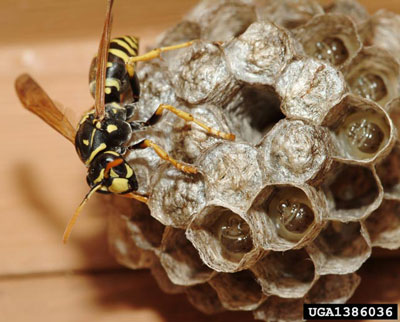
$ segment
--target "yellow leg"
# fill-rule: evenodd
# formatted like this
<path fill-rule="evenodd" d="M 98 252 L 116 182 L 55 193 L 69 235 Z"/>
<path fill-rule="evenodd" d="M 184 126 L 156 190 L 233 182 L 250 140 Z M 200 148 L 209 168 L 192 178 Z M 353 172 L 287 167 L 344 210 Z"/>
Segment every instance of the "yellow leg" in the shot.
<path fill-rule="evenodd" d="M 118 195 L 126 198 L 130 198 L 135 199 L 141 202 L 146 203 L 148 202 L 148 197 L 137 194 L 132 192 L 133 193 L 122 194 Z"/>
<path fill-rule="evenodd" d="M 129 147 L 129 149 L 143 149 L 149 147 L 153 148 L 160 158 L 169 162 L 174 165 L 177 169 L 186 173 L 195 174 L 198 172 L 196 168 L 178 161 L 169 156 L 165 150 L 155 143 L 149 140 L 146 139 L 133 146 Z"/>
<path fill-rule="evenodd" d="M 157 48 L 154 49 L 142 55 L 138 56 L 130 57 L 127 63 L 127 69 L 129 72 L 129 68 L 132 68 L 136 62 L 143 61 L 147 61 L 160 57 L 161 53 L 168 51 L 179 49 L 191 46 L 193 43 L 193 41 L 188 41 L 190 42 L 187 42 L 175 45 Z"/>
<path fill-rule="evenodd" d="M 183 119 L 188 122 L 193 122 L 195 123 L 204 129 L 209 133 L 216 136 L 227 140 L 231 140 L 231 141 L 235 140 L 235 135 L 231 133 L 227 133 L 220 131 L 208 126 L 199 120 L 195 118 L 190 114 L 174 107 L 170 105 L 162 104 L 157 108 L 157 109 L 155 113 L 156 116 L 161 116 L 163 112 L 164 109 L 169 111 L 175 114 L 179 117 Z"/>

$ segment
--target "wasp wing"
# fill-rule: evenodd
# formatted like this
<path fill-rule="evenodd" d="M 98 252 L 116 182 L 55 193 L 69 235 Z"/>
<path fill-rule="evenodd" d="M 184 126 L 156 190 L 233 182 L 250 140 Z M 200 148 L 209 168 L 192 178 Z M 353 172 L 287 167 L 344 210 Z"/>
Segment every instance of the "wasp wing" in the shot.
<path fill-rule="evenodd" d="M 74 141 L 76 130 L 63 111 L 59 108 L 57 106 L 35 80 L 29 74 L 22 74 L 16 79 L 15 84 L 16 91 L 19 98 L 24 107 L 38 116 L 74 144 Z"/>
<path fill-rule="evenodd" d="M 112 20 L 111 13 L 113 4 L 113 0 L 108 0 L 107 4 L 107 8 L 106 17 L 97 56 L 96 88 L 95 99 L 96 118 L 100 120 L 104 119 L 105 111 L 105 91 L 106 73 L 108 54 L 110 40 Z"/>
<path fill-rule="evenodd" d="M 77 124 L 78 125 L 81 120 L 86 113 L 80 116 L 78 116 L 76 112 L 70 108 L 66 107 L 61 103 L 58 101 L 53 99 L 53 103 L 55 104 L 59 111 L 61 111 L 64 116 L 75 129 L 75 134 L 76 136 L 77 126 L 74 126 L 74 124 Z M 93 109 L 93 108 L 94 107 L 90 108 Z"/>

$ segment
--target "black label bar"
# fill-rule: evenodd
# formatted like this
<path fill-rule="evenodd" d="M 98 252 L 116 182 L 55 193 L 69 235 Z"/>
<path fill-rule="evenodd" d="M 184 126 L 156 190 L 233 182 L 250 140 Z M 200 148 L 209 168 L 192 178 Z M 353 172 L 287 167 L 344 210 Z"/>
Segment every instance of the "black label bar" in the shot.
<path fill-rule="evenodd" d="M 398 320 L 398 308 L 397 304 L 303 304 L 303 318 L 307 320 L 314 320 L 318 319 L 327 320 L 342 320 L 363 319 L 386 320 Z"/>

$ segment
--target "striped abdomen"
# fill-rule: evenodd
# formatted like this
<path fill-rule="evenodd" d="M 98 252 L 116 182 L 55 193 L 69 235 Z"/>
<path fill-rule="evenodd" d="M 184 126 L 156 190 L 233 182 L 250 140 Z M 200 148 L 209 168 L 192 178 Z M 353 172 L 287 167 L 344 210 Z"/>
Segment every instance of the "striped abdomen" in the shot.
<path fill-rule="evenodd" d="M 135 73 L 133 77 L 129 77 L 125 66 L 129 58 L 138 55 L 138 39 L 130 36 L 125 36 L 112 39 L 109 47 L 107 63 L 106 78 L 105 99 L 106 103 L 115 102 L 119 103 L 128 101 L 129 102 L 138 100 L 140 92 L 139 81 Z M 96 56 L 92 62 L 89 73 L 89 81 L 90 91 L 93 97 L 95 97 L 96 60 Z"/>

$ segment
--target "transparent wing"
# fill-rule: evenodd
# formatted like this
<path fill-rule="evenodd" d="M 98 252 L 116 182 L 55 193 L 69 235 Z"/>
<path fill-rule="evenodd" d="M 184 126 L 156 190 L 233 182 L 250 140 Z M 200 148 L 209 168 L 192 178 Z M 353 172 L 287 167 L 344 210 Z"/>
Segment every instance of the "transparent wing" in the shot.
<path fill-rule="evenodd" d="M 96 87 L 95 100 L 96 118 L 100 120 L 104 119 L 105 111 L 105 89 L 106 69 L 110 39 L 111 29 L 111 13 L 113 2 L 113 0 L 108 0 L 107 5 L 107 10 L 106 17 L 100 43 L 99 46 L 97 58 Z"/>
<path fill-rule="evenodd" d="M 16 79 L 15 84 L 16 91 L 19 98 L 24 107 L 38 116 L 74 144 L 74 140 L 76 131 L 66 115 L 52 100 L 33 78 L 27 74 L 22 74 Z"/>

